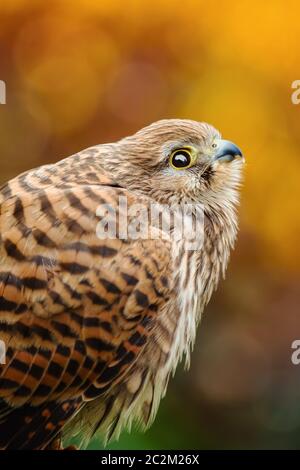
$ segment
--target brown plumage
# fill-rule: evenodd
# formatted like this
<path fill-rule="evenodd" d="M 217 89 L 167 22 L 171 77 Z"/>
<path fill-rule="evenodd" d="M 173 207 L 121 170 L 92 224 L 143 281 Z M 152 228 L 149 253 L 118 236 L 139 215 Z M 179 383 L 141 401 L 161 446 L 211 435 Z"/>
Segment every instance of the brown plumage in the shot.
<path fill-rule="evenodd" d="M 235 240 L 237 228 L 235 208 L 238 201 L 238 190 L 243 159 L 237 147 L 227 141 L 222 141 L 218 132 L 210 125 L 186 120 L 163 120 L 155 123 L 116 143 L 92 147 L 53 165 L 47 165 L 20 175 L 0 188 L 0 339 L 6 343 L 6 364 L 0 366 L 0 448 L 44 449 L 53 446 L 58 437 L 81 433 L 83 446 L 98 430 L 105 440 L 118 436 L 122 428 L 136 421 L 146 428 L 153 420 L 160 400 L 165 392 L 169 377 L 184 353 L 188 363 L 190 349 L 194 341 L 196 326 L 203 310 L 227 265 L 230 250 Z M 117 209 L 120 195 L 126 197 L 129 207 L 138 202 L 149 206 L 154 201 L 168 206 L 187 203 L 201 204 L 204 209 L 204 242 L 199 250 L 187 250 L 184 240 L 175 240 L 168 236 L 151 239 L 101 239 L 96 235 L 98 220 L 97 209 L 101 203 Z M 177 150 L 177 170 L 170 163 L 170 156 Z M 185 168 L 185 151 L 192 157 L 191 165 Z"/>

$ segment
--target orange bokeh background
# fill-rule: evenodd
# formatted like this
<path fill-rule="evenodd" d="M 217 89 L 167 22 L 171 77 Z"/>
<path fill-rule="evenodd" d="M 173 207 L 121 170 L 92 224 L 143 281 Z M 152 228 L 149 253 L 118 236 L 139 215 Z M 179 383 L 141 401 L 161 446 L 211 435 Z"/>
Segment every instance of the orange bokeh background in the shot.
<path fill-rule="evenodd" d="M 210 122 L 243 149 L 247 161 L 240 213 L 240 236 L 227 276 L 208 308 L 201 326 L 190 372 L 177 374 L 152 430 L 145 434 L 123 435 L 118 447 L 212 448 L 241 447 L 296 447 L 300 424 L 300 368 L 291 364 L 291 342 L 300 336 L 299 293 L 300 255 L 298 244 L 300 229 L 299 197 L 300 151 L 300 106 L 292 104 L 292 82 L 300 77 L 300 2 L 244 0 L 239 1 L 165 0 L 138 1 L 104 0 L 71 0 L 44 2 L 36 0 L 12 0 L 0 3 L 0 77 L 7 85 L 7 104 L 0 106 L 0 183 L 28 168 L 55 161 L 91 145 L 118 139 L 157 119 L 171 117 L 186 118 Z"/>

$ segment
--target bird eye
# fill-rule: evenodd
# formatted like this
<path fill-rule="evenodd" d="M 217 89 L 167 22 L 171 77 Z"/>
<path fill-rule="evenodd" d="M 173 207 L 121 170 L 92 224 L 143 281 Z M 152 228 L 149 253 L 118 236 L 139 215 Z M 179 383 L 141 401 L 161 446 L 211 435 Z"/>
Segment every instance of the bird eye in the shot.
<path fill-rule="evenodd" d="M 170 160 L 170 164 L 173 168 L 178 169 L 185 169 L 189 168 L 192 164 L 192 159 L 191 152 L 187 149 L 178 149 L 171 154 Z"/>
<path fill-rule="evenodd" d="M 214 142 L 212 145 L 212 148 L 216 148 L 217 146 L 216 142 L 215 144 Z"/>

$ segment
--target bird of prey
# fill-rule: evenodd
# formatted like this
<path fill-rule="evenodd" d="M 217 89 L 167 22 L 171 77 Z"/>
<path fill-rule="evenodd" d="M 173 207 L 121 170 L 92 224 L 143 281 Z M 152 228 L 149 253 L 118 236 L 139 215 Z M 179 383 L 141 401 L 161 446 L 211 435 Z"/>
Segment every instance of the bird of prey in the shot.
<path fill-rule="evenodd" d="M 220 133 L 208 124 L 189 120 L 170 119 L 158 121 L 115 143 L 94 146 L 61 161 L 26 172 L 0 187 L 0 339 L 5 346 L 5 363 L 0 365 L 0 449 L 55 449 L 66 439 L 79 434 L 83 447 L 98 432 L 105 441 L 118 437 L 122 429 L 134 423 L 146 428 L 154 419 L 160 399 L 164 396 L 169 379 L 182 357 L 188 358 L 201 314 L 226 267 L 237 233 L 236 209 L 243 163 L 241 151 L 232 143 L 222 139 Z M 188 249 L 183 239 L 170 236 L 142 237 L 100 237 L 97 233 L 99 206 L 111 207 L 118 215 L 120 196 L 126 198 L 128 209 L 141 202 L 149 207 L 154 202 L 166 208 L 187 203 L 200 204 L 203 209 L 203 243 L 196 249 Z"/>

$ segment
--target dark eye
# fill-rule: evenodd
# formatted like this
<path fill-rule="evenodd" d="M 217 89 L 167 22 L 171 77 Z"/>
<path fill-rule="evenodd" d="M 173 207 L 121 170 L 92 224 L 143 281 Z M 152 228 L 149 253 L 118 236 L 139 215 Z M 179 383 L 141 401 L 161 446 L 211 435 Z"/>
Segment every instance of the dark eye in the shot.
<path fill-rule="evenodd" d="M 214 142 L 212 145 L 212 148 L 216 148 L 217 146 L 216 142 L 215 144 Z"/>
<path fill-rule="evenodd" d="M 170 160 L 170 164 L 173 168 L 178 169 L 185 169 L 190 167 L 192 163 L 192 159 L 190 151 L 186 149 L 179 149 L 175 151 L 171 154 Z"/>

